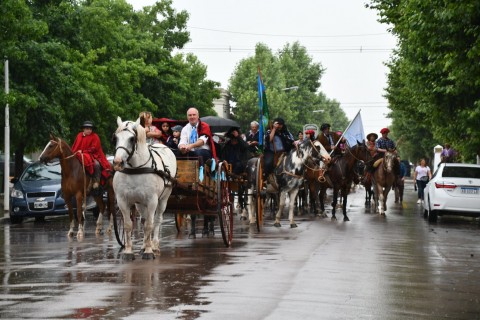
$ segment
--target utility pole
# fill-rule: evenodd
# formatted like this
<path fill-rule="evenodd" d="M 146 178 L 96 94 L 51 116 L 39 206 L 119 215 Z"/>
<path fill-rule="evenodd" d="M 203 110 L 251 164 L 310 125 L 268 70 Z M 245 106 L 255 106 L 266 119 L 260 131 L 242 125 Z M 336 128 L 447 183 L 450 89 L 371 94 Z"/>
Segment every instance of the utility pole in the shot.
<path fill-rule="evenodd" d="M 7 101 L 5 109 L 5 138 L 4 161 L 4 216 L 9 218 L 9 193 L 10 193 L 9 189 L 10 163 L 10 139 L 9 116 L 9 105 Z M 8 59 L 6 59 L 4 64 L 5 74 L 5 91 L 8 100 L 9 88 L 9 68 Z"/>

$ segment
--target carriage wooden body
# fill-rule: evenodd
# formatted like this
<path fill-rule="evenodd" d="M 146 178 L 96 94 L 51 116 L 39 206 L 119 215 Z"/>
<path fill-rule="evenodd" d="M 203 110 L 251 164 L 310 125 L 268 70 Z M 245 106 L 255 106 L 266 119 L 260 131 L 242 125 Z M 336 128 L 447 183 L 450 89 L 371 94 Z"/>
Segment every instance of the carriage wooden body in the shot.
<path fill-rule="evenodd" d="M 232 174 L 231 165 L 225 161 L 221 161 L 215 164 L 214 171 L 207 164 L 203 174 L 203 180 L 200 180 L 200 169 L 199 160 L 192 158 L 189 159 L 177 158 L 177 167 L 176 184 L 172 193 L 169 198 L 167 206 L 167 211 L 174 213 L 176 227 L 178 232 L 182 232 L 186 226 L 186 217 L 188 214 L 207 215 L 217 216 L 224 244 L 228 247 L 232 245 L 233 235 L 234 197 L 239 195 L 240 190 L 247 184 L 245 177 Z M 262 174 L 263 162 L 263 158 L 258 158 L 257 163 L 256 178 L 254 182 L 252 194 L 256 213 L 256 224 L 259 231 L 263 223 L 263 196 L 262 198 L 263 183 Z M 120 245 L 124 246 L 123 231 L 123 218 L 121 214 L 117 214 L 114 225 L 116 237 Z"/>

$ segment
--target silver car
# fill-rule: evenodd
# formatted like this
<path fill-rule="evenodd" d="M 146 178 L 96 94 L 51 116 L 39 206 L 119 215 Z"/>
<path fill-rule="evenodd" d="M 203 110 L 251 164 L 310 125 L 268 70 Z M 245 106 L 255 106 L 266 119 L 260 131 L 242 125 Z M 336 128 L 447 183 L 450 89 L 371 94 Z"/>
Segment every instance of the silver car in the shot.
<path fill-rule="evenodd" d="M 443 163 L 442 162 L 425 188 L 424 200 L 423 204 L 424 214 L 431 222 L 436 221 L 438 216 L 449 215 L 480 217 L 480 165 L 459 163 Z"/>

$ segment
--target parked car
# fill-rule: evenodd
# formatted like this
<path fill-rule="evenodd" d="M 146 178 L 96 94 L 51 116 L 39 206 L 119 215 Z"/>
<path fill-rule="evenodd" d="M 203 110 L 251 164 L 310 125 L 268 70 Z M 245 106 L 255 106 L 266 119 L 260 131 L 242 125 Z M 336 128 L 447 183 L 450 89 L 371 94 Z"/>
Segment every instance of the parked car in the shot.
<path fill-rule="evenodd" d="M 442 163 L 435 172 L 425 189 L 425 193 L 423 206 L 425 215 L 431 222 L 436 221 L 438 216 L 449 215 L 480 217 L 480 165 L 473 164 L 453 163 Z"/>
<path fill-rule="evenodd" d="M 33 217 L 38 220 L 42 220 L 47 216 L 55 216 L 69 214 L 61 191 L 61 168 L 58 162 L 54 163 L 44 164 L 40 162 L 34 162 L 25 169 L 20 177 L 13 179 L 13 186 L 10 193 L 10 219 L 12 223 L 21 223 L 25 217 Z M 87 197 L 87 210 L 91 210 L 94 214 L 98 215 L 98 209 L 94 200 L 92 197 Z M 73 203 L 76 208 L 76 202 L 73 198 Z"/>

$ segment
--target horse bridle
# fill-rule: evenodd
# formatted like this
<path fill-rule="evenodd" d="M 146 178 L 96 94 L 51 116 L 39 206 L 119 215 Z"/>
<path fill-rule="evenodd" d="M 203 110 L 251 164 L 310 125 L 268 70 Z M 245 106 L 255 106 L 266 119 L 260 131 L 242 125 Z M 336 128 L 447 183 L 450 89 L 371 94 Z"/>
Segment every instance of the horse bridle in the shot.
<path fill-rule="evenodd" d="M 127 122 L 125 126 L 125 128 L 118 132 L 126 131 L 130 133 L 135 137 L 132 150 L 130 150 L 123 146 L 120 146 L 115 148 L 115 152 L 116 154 L 117 150 L 122 149 L 126 152 L 128 156 L 125 162 L 131 166 L 132 166 L 129 161 L 132 157 L 134 153 L 137 149 L 137 140 L 138 136 L 137 135 L 137 131 L 130 128 L 129 129 L 129 124 L 134 123 L 132 122 Z M 150 160 L 150 157 L 145 164 L 144 165 Z M 116 138 L 116 134 L 118 133 L 115 133 L 115 140 Z"/>

